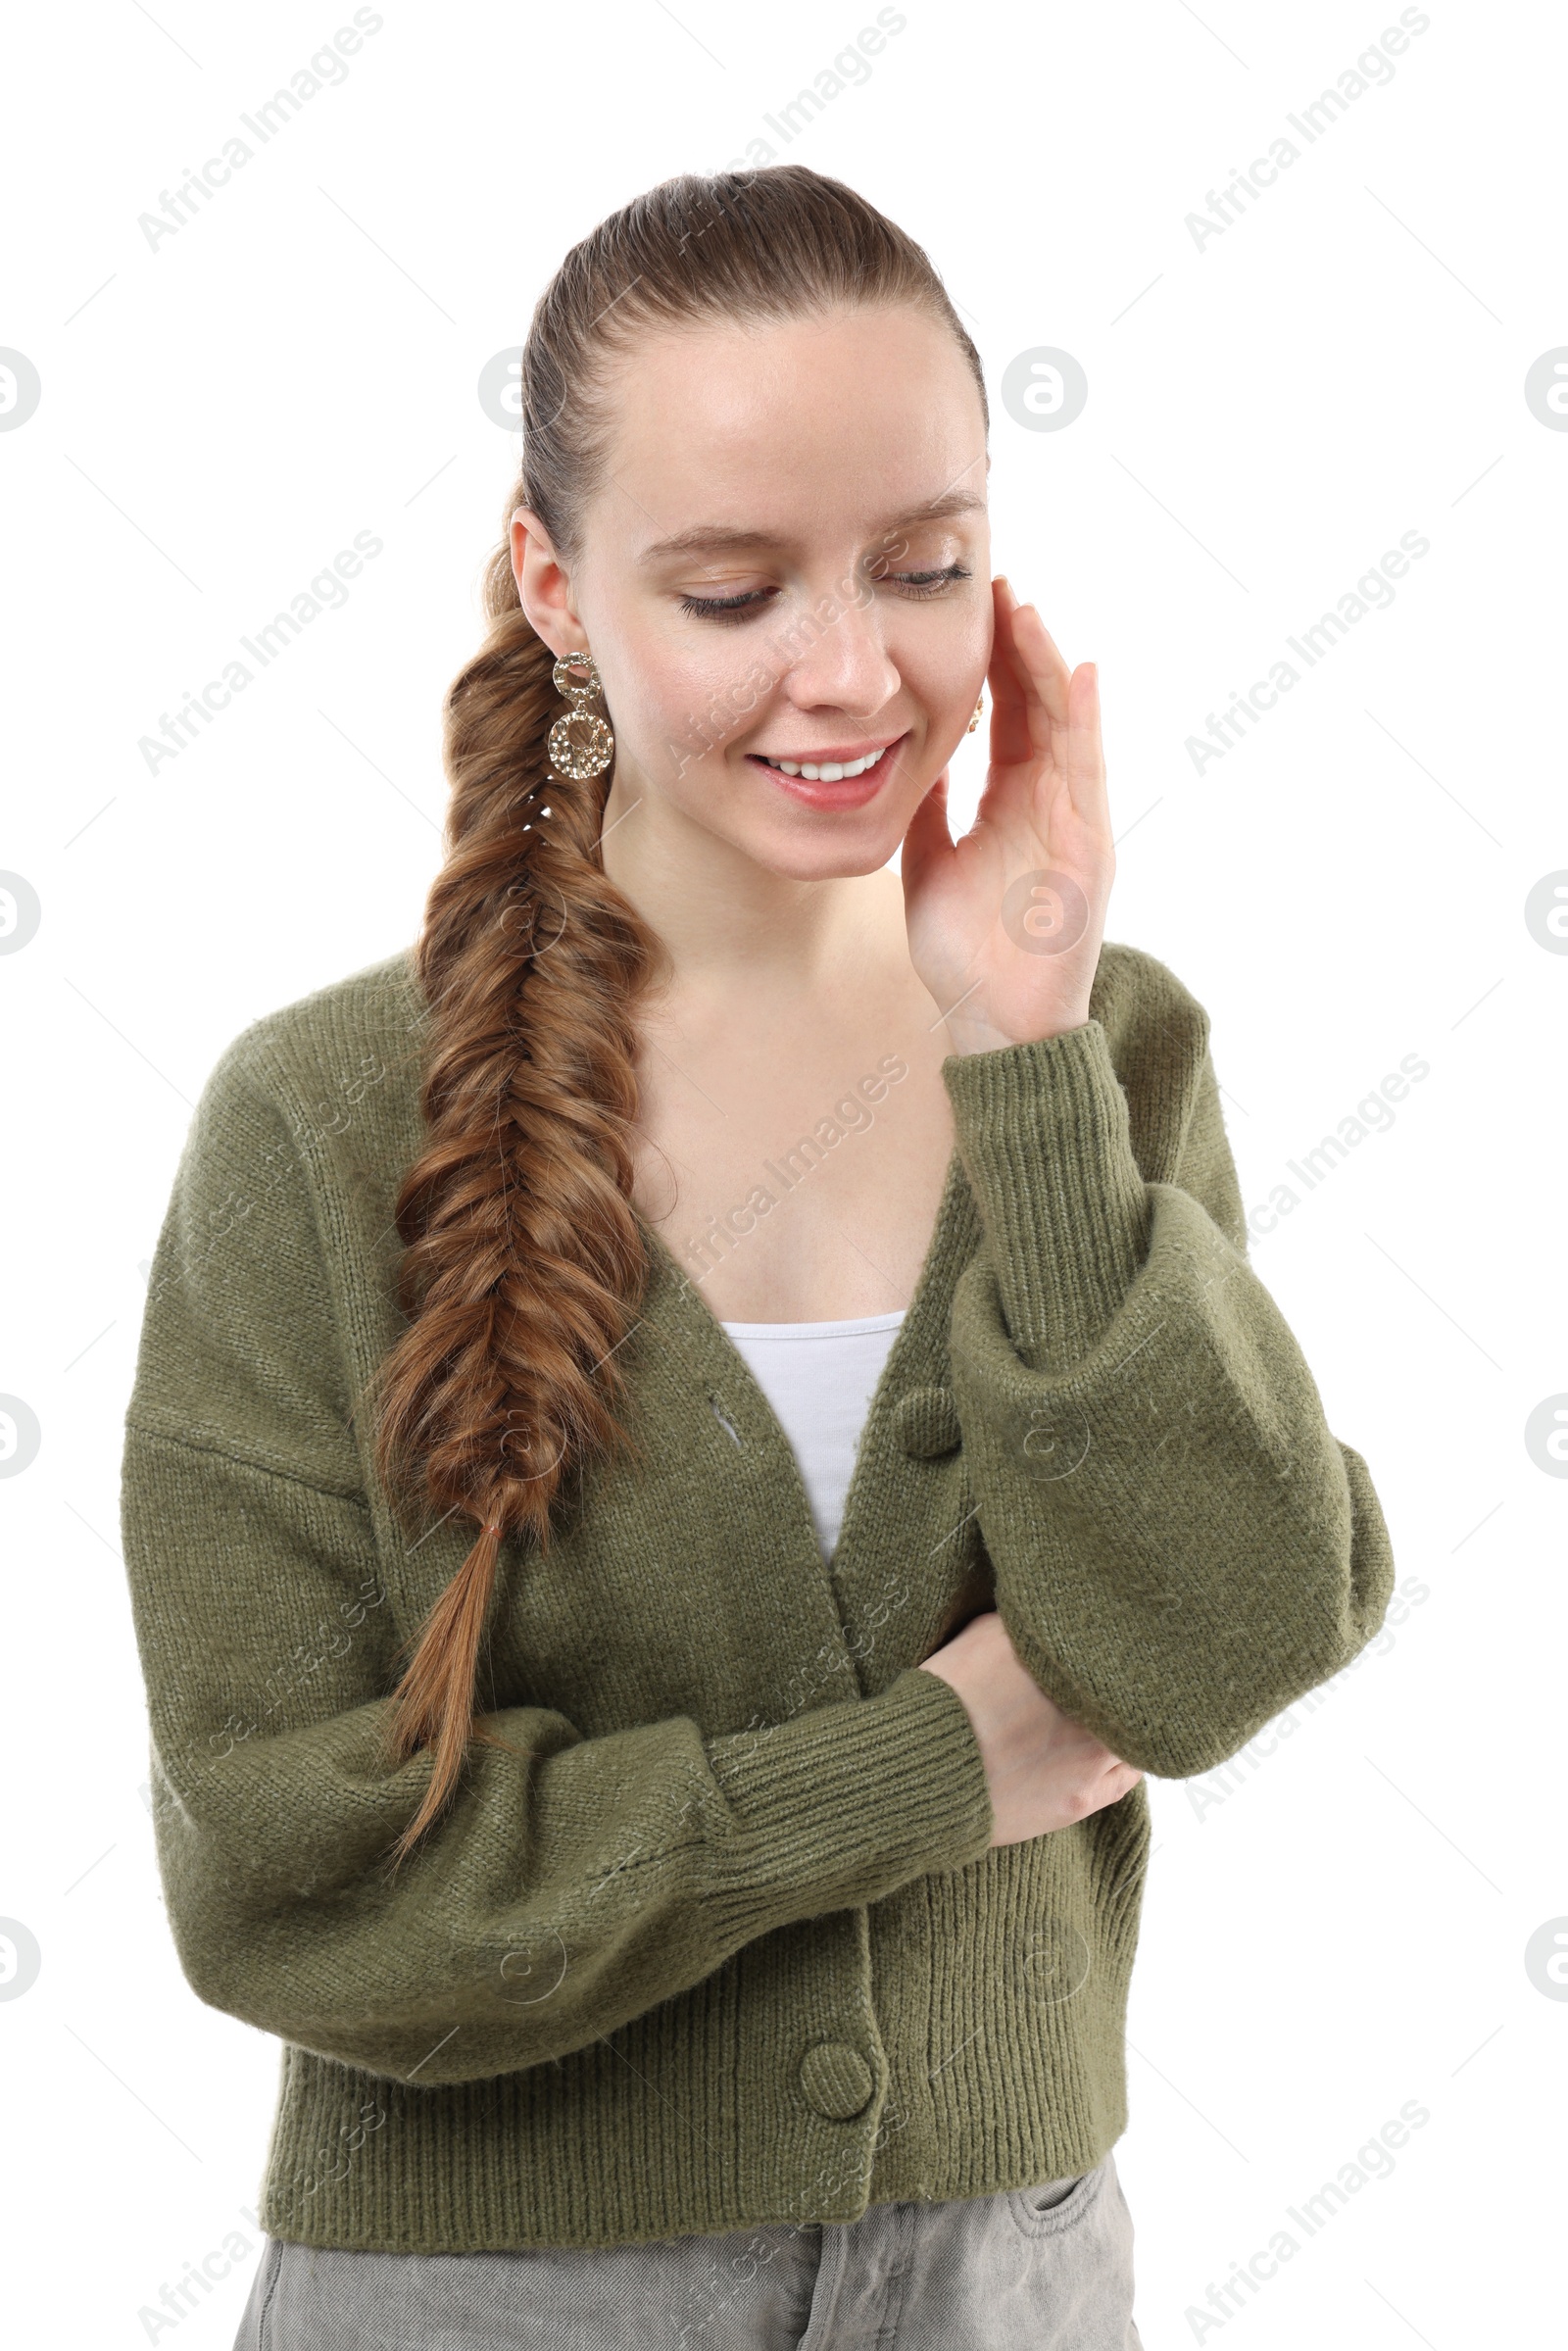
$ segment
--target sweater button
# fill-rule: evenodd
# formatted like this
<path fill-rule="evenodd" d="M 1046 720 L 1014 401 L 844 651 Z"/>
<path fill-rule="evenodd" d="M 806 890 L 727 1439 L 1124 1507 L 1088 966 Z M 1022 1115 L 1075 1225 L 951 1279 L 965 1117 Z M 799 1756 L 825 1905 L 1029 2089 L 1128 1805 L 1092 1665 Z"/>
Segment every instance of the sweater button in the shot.
<path fill-rule="evenodd" d="M 901 1401 L 896 1410 L 895 1425 L 906 1453 L 914 1458 L 933 1458 L 957 1448 L 962 1438 L 955 1397 L 948 1388 L 924 1387 L 909 1392 Z"/>
<path fill-rule="evenodd" d="M 808 2048 L 799 2069 L 802 2086 L 808 2102 L 815 2112 L 827 2118 L 848 2121 L 860 2113 L 870 2100 L 874 2086 L 871 2071 L 862 2056 L 850 2044 L 826 2040 Z"/>

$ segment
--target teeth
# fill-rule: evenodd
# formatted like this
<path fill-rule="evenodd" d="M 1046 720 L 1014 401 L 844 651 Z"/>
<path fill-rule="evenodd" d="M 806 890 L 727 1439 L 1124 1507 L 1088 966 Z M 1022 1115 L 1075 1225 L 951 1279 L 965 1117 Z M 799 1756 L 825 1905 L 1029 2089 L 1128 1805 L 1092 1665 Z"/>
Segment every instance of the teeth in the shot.
<path fill-rule="evenodd" d="M 837 781 L 858 776 L 872 767 L 883 754 L 879 749 L 854 761 L 800 762 L 784 759 L 765 759 L 766 763 L 786 774 L 809 780 Z"/>

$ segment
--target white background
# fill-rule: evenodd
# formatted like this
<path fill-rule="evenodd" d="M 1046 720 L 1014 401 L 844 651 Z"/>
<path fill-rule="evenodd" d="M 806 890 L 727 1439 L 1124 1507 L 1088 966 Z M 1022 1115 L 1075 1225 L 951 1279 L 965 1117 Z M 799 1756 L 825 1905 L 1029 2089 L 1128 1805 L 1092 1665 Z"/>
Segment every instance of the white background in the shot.
<path fill-rule="evenodd" d="M 439 855 L 441 694 L 480 636 L 475 590 L 516 458 L 475 392 L 571 241 L 653 181 L 741 159 L 751 138 L 851 180 L 927 245 L 981 348 L 992 392 L 996 558 L 1073 660 L 1099 660 L 1120 849 L 1107 934 L 1166 959 L 1206 1006 L 1245 1198 L 1255 1204 L 1407 1054 L 1430 1064 L 1396 1113 L 1252 1249 L 1318 1379 L 1332 1428 L 1367 1457 L 1396 1541 L 1400 1619 L 1279 1743 L 1221 1783 L 1154 1785 L 1155 1849 L 1130 2016 L 1131 2127 L 1115 2152 L 1137 2229 L 1140 2328 L 1149 2351 L 1205 2342 L 1450 2350 L 1546 2339 L 1559 2318 L 1564 2002 L 1530 1980 L 1526 1942 L 1568 1909 L 1559 1781 L 1565 1484 L 1526 1451 L 1526 1417 L 1568 1386 L 1560 1226 L 1565 956 L 1526 926 L 1527 894 L 1568 862 L 1561 716 L 1567 438 L 1526 406 L 1526 369 L 1568 337 L 1562 197 L 1563 19 L 1544 8 L 1432 5 L 1427 29 L 1237 222 L 1200 248 L 1185 220 L 1399 18 L 1381 3 L 909 7 L 873 69 L 786 148 L 763 127 L 875 15 L 848 0 L 772 10 L 652 0 L 549 12 L 389 3 L 351 67 L 156 251 L 137 223 L 352 13 L 107 0 L 17 25 L 3 147 L 15 254 L 0 332 L 40 373 L 37 414 L 0 438 L 11 551 L 0 585 L 12 652 L 0 857 L 42 901 L 37 936 L 0 963 L 13 1123 L 0 1387 L 38 1415 L 37 1459 L 3 1483 L 10 1792 L 0 1904 L 41 1946 L 36 1984 L 3 2002 L 8 2332 L 15 2341 L 138 2345 L 161 2288 L 251 2226 L 276 2081 L 276 2043 L 198 2002 L 182 1981 L 162 1912 L 147 1810 L 144 1705 L 117 1540 L 120 1436 L 150 1257 L 192 1105 L 218 1053 L 248 1021 L 410 942 Z M 150 773 L 137 743 L 364 529 L 384 552 L 196 743 Z M 1186 743 L 1409 530 L 1430 550 L 1235 750 L 1197 772 Z M 1223 2322 L 1203 2300 L 1408 2100 L 1430 2114 L 1396 2159 Z M 1066 430 L 1025 430 L 997 396 L 1008 360 L 1039 345 L 1069 350 L 1088 373 L 1088 407 Z M 254 2250 L 159 2342 L 227 2347 L 255 2268 Z M 979 736 L 955 766 L 956 812 L 972 810 Z"/>

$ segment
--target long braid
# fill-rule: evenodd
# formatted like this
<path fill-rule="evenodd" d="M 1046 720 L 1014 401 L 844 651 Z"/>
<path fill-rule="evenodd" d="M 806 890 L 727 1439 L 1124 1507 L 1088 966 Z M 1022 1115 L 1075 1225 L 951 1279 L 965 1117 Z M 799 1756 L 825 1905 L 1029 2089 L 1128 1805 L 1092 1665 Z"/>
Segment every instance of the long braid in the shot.
<path fill-rule="evenodd" d="M 431 891 L 415 968 L 439 1021 L 421 1095 L 429 1146 L 402 1182 L 394 1216 L 405 1247 L 399 1301 L 417 1321 L 421 1347 L 386 1363 L 378 1445 L 389 1483 L 418 1460 L 423 1499 L 479 1517 L 474 1545 L 422 1626 L 388 1725 L 395 1758 L 431 1746 L 435 1767 L 420 1810 L 394 1850 L 401 1859 L 453 1792 L 468 1737 L 490 1738 L 470 1721 L 479 1651 L 503 1539 L 517 1530 L 548 1546 L 552 1503 L 566 1467 L 631 1443 L 614 1414 L 625 1389 L 615 1350 L 631 1325 L 647 1272 L 645 1244 L 630 1201 L 636 1106 L 634 1004 L 658 961 L 658 944 L 601 869 L 599 838 L 609 776 L 576 783 L 547 768 L 543 738 L 564 706 L 551 684 L 552 657 L 514 599 L 448 695 L 445 755 L 453 782 L 446 860 Z"/>

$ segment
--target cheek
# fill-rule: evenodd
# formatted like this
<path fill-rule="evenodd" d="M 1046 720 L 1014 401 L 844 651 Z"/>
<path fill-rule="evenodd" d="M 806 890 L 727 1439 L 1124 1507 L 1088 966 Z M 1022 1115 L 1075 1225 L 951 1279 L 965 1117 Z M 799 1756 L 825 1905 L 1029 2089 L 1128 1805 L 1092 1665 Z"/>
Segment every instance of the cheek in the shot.
<path fill-rule="evenodd" d="M 625 714 L 629 749 L 649 774 L 667 775 L 754 724 L 777 678 L 763 647 L 714 629 L 711 637 L 647 645 L 644 659 L 627 672 L 617 704 Z"/>
<path fill-rule="evenodd" d="M 991 650 L 993 627 L 990 610 L 977 608 L 960 614 L 944 615 L 945 624 L 909 632 L 896 655 L 906 687 L 938 731 L 960 713 L 966 723 L 983 683 Z"/>

